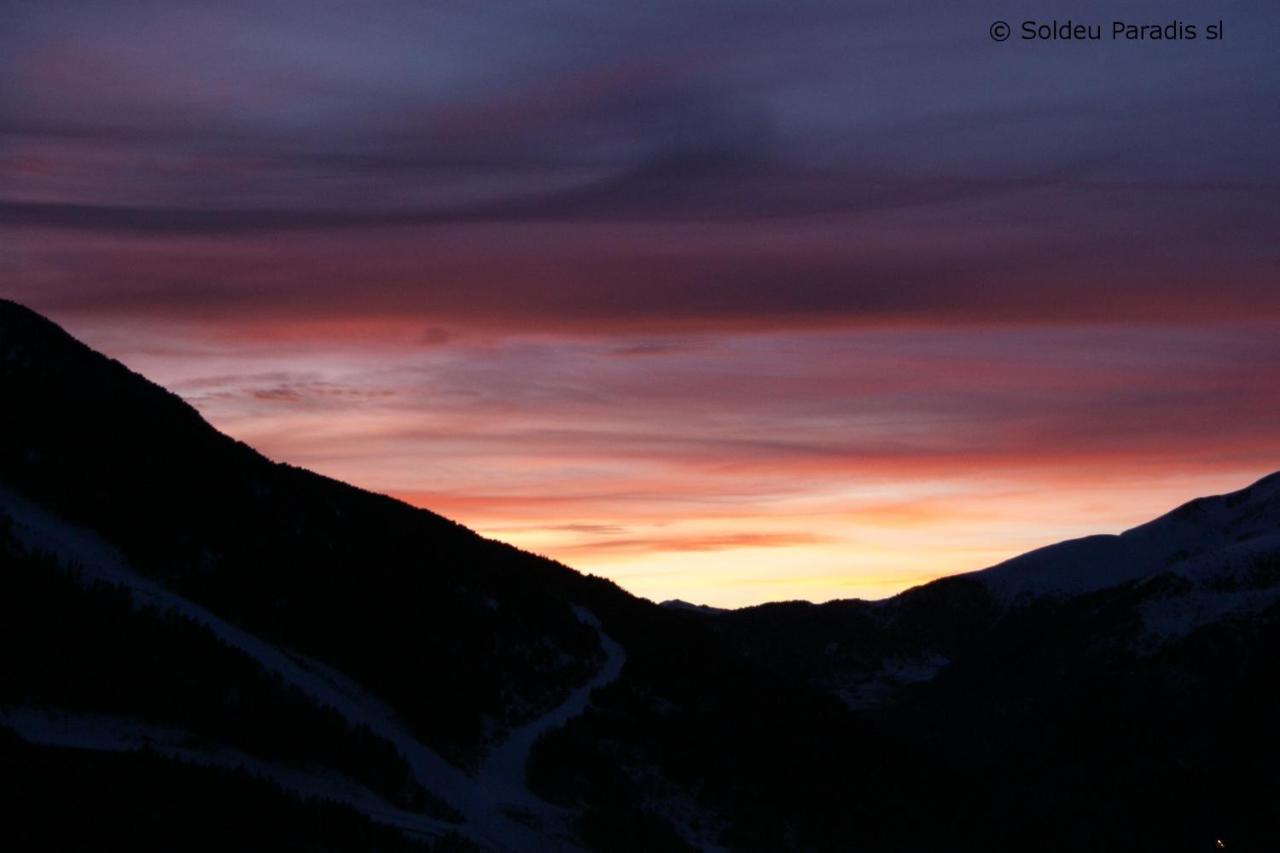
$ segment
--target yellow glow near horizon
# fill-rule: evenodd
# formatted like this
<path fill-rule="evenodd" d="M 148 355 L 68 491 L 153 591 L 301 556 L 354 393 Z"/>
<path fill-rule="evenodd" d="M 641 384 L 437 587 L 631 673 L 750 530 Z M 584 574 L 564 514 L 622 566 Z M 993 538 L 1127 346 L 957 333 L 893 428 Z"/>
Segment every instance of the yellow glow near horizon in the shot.
<path fill-rule="evenodd" d="M 1274 335 L 1236 330 L 1192 333 L 1068 330 L 1052 333 L 962 331 L 714 336 L 654 355 L 616 356 L 617 341 L 486 340 L 425 348 L 394 334 L 353 340 L 187 340 L 134 347 L 126 362 L 182 394 L 219 428 L 276 458 L 430 509 L 490 536 L 612 580 L 638 595 L 732 607 L 783 599 L 881 598 L 938 577 L 977 569 L 1066 538 L 1124 530 L 1195 497 L 1237 489 L 1272 471 L 1280 457 L 1280 424 L 1274 396 L 1258 394 L 1259 384 L 1280 378 Z"/>
<path fill-rule="evenodd" d="M 561 561 L 576 569 L 612 579 L 633 593 L 657 601 L 674 598 L 721 607 L 739 607 L 780 600 L 878 599 L 944 576 L 985 568 L 1022 553 L 1066 539 L 1098 533 L 1116 533 L 1149 520 L 1196 496 L 1243 487 L 1254 478 L 1242 472 L 1234 477 L 1209 474 L 1138 484 L 1067 483 L 1046 490 L 1043 479 L 1027 488 L 984 493 L 977 483 L 967 493 L 960 484 L 951 484 L 955 500 L 865 501 L 841 513 L 794 513 L 787 515 L 694 516 L 627 526 L 590 521 L 571 526 L 524 524 L 485 518 L 486 512 L 474 505 L 459 509 L 458 518 L 474 517 L 472 525 L 482 534 Z M 806 529 L 828 531 L 822 538 L 805 533 Z"/>

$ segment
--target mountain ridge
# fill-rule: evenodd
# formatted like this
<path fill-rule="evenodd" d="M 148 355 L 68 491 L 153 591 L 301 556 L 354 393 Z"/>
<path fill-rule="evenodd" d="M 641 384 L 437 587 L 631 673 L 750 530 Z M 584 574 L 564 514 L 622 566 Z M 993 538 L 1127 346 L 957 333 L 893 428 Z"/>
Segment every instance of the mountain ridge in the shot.
<path fill-rule="evenodd" d="M 1005 599 L 1058 592 L 1078 594 L 1149 576 L 1195 557 L 1187 548 L 1205 549 L 1212 544 L 1220 548 L 1258 535 L 1258 530 L 1241 526 L 1261 523 L 1263 533 L 1273 533 L 1280 524 L 1280 472 L 1273 472 L 1236 491 L 1195 498 L 1156 518 L 1114 535 L 1100 534 L 1048 545 L 969 575 L 985 581 Z M 1068 568 L 1092 565 L 1093 571 L 1085 576 L 1069 576 Z"/>

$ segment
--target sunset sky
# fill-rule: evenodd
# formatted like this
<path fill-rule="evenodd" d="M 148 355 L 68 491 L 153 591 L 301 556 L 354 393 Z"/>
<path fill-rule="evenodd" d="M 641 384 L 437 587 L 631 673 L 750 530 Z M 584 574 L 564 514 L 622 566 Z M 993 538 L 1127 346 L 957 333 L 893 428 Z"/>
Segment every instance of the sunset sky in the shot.
<path fill-rule="evenodd" d="M 44 312 L 81 338 L 189 399 L 214 425 L 269 455 L 425 506 L 493 536 L 611 578 L 637 594 L 731 606 L 788 598 L 877 597 L 1075 535 L 1119 531 L 1197 495 L 1232 490 L 1280 467 L 1280 4 L 1251 2 L 1074 3 L 1074 20 L 1110 24 L 1119 5 L 1134 22 L 1225 22 L 1221 43 L 1021 43 L 1015 31 L 1037 4 L 1003 2 L 455 2 L 29 2 L 0 0 L 0 294 Z M 1014 23 L 1015 38 L 998 45 L 987 33 L 996 18 Z"/>

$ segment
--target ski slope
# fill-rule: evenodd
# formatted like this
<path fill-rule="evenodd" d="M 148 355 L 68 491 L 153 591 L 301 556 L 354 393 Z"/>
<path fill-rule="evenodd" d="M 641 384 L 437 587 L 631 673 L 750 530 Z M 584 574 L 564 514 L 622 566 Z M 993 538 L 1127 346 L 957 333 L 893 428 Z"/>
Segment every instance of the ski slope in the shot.
<path fill-rule="evenodd" d="M 592 691 L 616 680 L 626 662 L 625 650 L 603 631 L 597 619 L 587 609 L 574 606 L 575 616 L 598 631 L 606 659 L 596 676 L 546 713 L 512 731 L 506 739 L 492 748 L 475 775 L 460 769 L 417 740 L 391 708 L 342 673 L 298 655 L 287 653 L 134 571 L 123 556 L 94 533 L 63 521 L 12 491 L 0 486 L 0 509 L 12 518 L 17 539 L 26 547 L 54 554 L 65 563 L 78 565 L 86 582 L 103 581 L 129 588 L 136 603 L 178 613 L 203 626 L 223 642 L 247 654 L 318 703 L 335 709 L 354 725 L 363 725 L 401 750 L 420 784 L 464 815 L 463 824 L 454 825 L 395 809 L 375 797 L 376 802 L 347 790 L 345 794 L 296 776 L 288 776 L 257 761 L 261 773 L 296 791 L 348 803 L 375 820 L 415 832 L 438 834 L 447 829 L 472 840 L 484 849 L 495 851 L 539 851 L 574 853 L 580 849 L 571 839 L 570 812 L 542 801 L 528 789 L 524 770 L 533 743 L 544 733 L 563 725 L 586 710 Z M 9 712 L 26 714 L 24 731 L 34 740 L 63 738 L 61 745 L 75 745 L 77 737 L 90 744 L 106 725 L 101 719 L 62 717 L 62 736 L 55 725 L 40 726 L 30 711 Z M 143 726 L 129 736 L 115 719 L 114 736 L 97 742 L 124 744 L 145 733 L 156 738 L 160 730 Z"/>

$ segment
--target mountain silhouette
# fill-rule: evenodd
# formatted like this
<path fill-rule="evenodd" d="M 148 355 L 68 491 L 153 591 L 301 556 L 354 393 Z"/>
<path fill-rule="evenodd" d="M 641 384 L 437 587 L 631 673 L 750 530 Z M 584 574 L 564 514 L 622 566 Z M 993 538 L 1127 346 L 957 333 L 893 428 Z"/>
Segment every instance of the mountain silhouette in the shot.
<path fill-rule="evenodd" d="M 209 426 L 191 406 L 20 305 L 0 300 L 0 786 L 0 837 L 9 849 L 651 851 L 1214 850 L 1279 850 L 1280 698 L 1280 474 L 1229 495 L 1198 500 L 1124 534 L 1063 542 L 976 573 L 941 579 L 880 602 L 782 603 L 731 611 L 638 599 L 609 582 L 480 536 L 438 515 L 269 459 Z"/>

